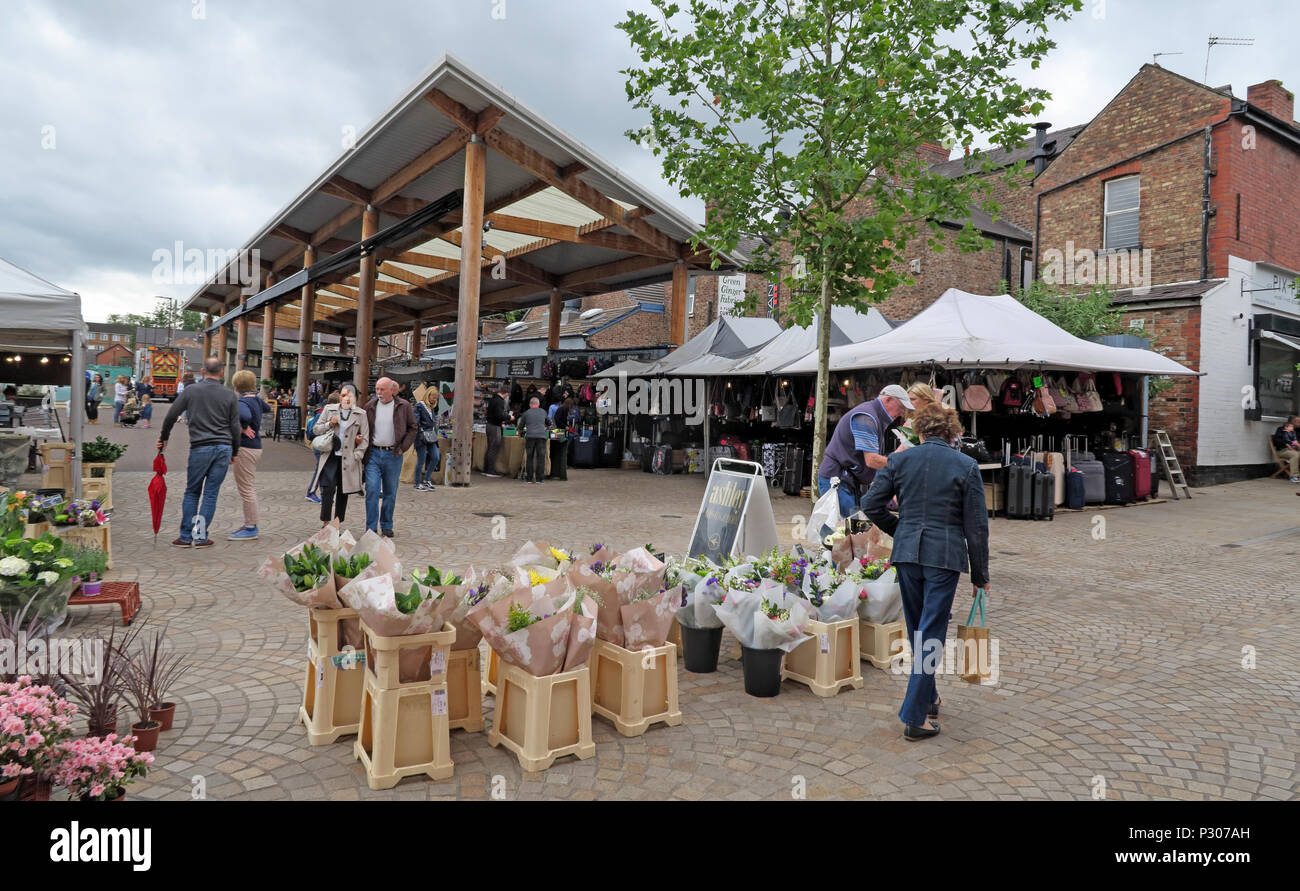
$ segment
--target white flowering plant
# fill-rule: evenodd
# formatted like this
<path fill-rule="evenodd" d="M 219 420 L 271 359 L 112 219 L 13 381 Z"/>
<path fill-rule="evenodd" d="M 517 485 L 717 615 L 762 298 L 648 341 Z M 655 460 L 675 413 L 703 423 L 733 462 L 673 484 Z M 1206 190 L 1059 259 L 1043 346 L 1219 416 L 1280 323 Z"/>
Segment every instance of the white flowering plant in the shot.
<path fill-rule="evenodd" d="M 32 617 L 59 618 L 65 611 L 76 563 L 62 553 L 64 542 L 57 536 L 47 533 L 38 538 L 28 539 L 12 536 L 0 542 L 0 611 L 12 617 L 30 604 L 28 615 Z"/>

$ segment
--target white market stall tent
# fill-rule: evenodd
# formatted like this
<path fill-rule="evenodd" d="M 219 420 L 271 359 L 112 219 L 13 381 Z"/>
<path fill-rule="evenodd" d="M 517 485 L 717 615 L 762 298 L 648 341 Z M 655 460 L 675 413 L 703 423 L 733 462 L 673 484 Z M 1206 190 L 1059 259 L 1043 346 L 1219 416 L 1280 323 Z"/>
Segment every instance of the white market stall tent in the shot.
<path fill-rule="evenodd" d="M 1055 370 L 1179 376 L 1198 375 L 1195 371 L 1151 350 L 1105 346 L 1075 337 L 1007 295 L 977 295 L 950 288 L 935 303 L 895 329 L 865 342 L 835 347 L 830 350 L 831 371 L 935 365 L 955 369 L 1013 369 L 1028 367 Z M 817 371 L 816 350 L 780 369 L 781 373 L 812 373 Z"/>
<path fill-rule="evenodd" d="M 68 405 L 69 439 L 78 445 L 82 442 L 85 398 L 83 343 L 85 328 L 79 295 L 51 283 L 5 260 L 0 257 L 0 351 L 32 355 L 41 354 L 70 355 L 70 374 L 71 394 Z M 79 448 L 72 455 L 70 472 L 74 489 L 71 497 L 80 497 L 81 461 Z"/>
<path fill-rule="evenodd" d="M 647 375 L 666 375 L 700 376 L 718 373 L 708 370 L 715 366 L 721 367 L 770 341 L 781 333 L 781 328 L 774 319 L 721 316 L 676 350 L 652 364 L 643 373 Z"/>
<path fill-rule="evenodd" d="M 820 324 L 819 316 L 810 326 L 787 328 L 770 341 L 753 351 L 735 360 L 726 369 L 715 373 L 731 375 L 755 375 L 772 373 L 816 350 Z M 893 329 L 892 323 L 873 306 L 865 314 L 848 307 L 832 307 L 830 341 L 832 348 L 861 343 L 883 335 Z"/>

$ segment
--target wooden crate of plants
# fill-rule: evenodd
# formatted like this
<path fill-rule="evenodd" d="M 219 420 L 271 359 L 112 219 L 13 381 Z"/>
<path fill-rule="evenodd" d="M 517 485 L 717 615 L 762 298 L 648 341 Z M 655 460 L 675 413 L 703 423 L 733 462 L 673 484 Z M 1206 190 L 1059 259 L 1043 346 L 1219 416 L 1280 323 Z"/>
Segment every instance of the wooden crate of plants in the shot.
<path fill-rule="evenodd" d="M 590 673 L 588 664 L 570 671 L 539 677 L 502 660 L 499 665 L 495 708 L 488 741 L 494 747 L 503 745 L 515 754 L 524 770 L 531 771 L 546 770 L 559 757 L 574 755 L 580 759 L 591 758 L 595 752 L 591 726 L 592 715 Z"/>
<path fill-rule="evenodd" d="M 104 552 L 106 560 L 106 567 L 112 570 L 113 564 L 111 542 L 111 523 L 106 523 L 96 526 L 59 526 L 53 527 L 53 531 L 69 545 L 83 548 L 100 550 Z"/>
<path fill-rule="evenodd" d="M 593 712 L 611 721 L 621 735 L 629 737 L 641 735 L 653 724 L 662 722 L 670 726 L 682 724 L 682 713 L 678 707 L 677 648 L 673 643 L 633 651 L 597 638 L 590 664 Z"/>
<path fill-rule="evenodd" d="M 859 619 L 852 618 L 828 623 L 810 619 L 805 630 L 813 636 L 787 654 L 784 661 L 783 678 L 806 684 L 817 696 L 828 697 L 834 695 L 844 688 L 859 689 L 863 686 L 860 664 Z"/>
<path fill-rule="evenodd" d="M 333 609 L 313 608 L 308 610 L 309 629 L 308 662 L 303 701 L 298 718 L 306 728 L 309 744 L 315 746 L 334 743 L 339 737 L 358 733 L 363 685 L 365 673 L 361 664 L 362 654 L 343 651 L 341 623 L 347 620 L 359 621 L 358 613 L 351 609 Z"/>

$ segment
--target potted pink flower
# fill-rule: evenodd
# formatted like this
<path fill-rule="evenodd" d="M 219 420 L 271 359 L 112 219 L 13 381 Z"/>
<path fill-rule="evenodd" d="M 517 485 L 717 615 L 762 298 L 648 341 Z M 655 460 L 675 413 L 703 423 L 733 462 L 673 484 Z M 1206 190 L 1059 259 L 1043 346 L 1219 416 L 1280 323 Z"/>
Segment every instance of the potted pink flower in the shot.
<path fill-rule="evenodd" d="M 132 745 L 136 738 L 128 736 L 119 740 L 117 734 L 111 733 L 105 737 L 76 738 L 60 743 L 51 777 L 54 783 L 68 789 L 71 798 L 84 801 L 119 801 L 125 798 L 127 784 L 137 776 L 145 776 L 154 759 L 151 753 L 138 753 Z"/>
<path fill-rule="evenodd" d="M 13 683 L 0 683 L 0 799 L 16 794 L 18 785 L 27 778 L 34 780 L 50 771 L 57 746 L 72 735 L 71 726 L 77 708 L 58 695 L 50 686 L 32 684 L 31 676 L 23 675 Z"/>

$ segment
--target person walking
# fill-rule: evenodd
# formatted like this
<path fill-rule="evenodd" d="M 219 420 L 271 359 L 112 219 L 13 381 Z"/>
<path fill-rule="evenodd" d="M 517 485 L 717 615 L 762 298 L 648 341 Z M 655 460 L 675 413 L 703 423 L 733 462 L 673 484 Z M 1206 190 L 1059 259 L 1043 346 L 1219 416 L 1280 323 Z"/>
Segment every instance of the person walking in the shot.
<path fill-rule="evenodd" d="M 314 424 L 312 446 L 317 455 L 317 470 L 309 487 L 308 496 L 319 502 L 322 525 L 335 520 L 345 522 L 348 496 L 361 493 L 364 470 L 364 457 L 369 443 L 370 431 L 367 413 L 357 408 L 355 387 L 349 383 L 330 395 Z"/>
<path fill-rule="evenodd" d="M 962 434 L 956 411 L 933 403 L 918 411 L 913 423 L 920 445 L 891 454 L 884 468 L 878 471 L 864 500 L 864 511 L 873 524 L 894 537 L 891 562 L 897 571 L 907 632 L 913 651 L 912 672 L 899 714 L 906 740 L 917 740 L 935 736 L 941 731 L 936 719 L 941 701 L 937 691 L 935 671 L 943 661 L 943 647 L 960 573 L 969 570 L 974 590 L 989 588 L 988 520 L 982 480 L 976 461 L 949 445 Z M 901 507 L 897 516 L 887 508 L 895 495 Z"/>
<path fill-rule="evenodd" d="M 128 390 L 130 389 L 128 379 L 126 375 L 119 374 L 114 385 L 114 416 L 113 421 L 114 425 L 120 425 L 120 417 L 126 401 Z"/>
<path fill-rule="evenodd" d="M 418 431 L 415 441 L 416 459 L 414 477 L 416 491 L 430 491 L 435 489 L 430 479 L 442 461 L 438 447 L 438 431 L 436 418 L 438 391 L 431 387 L 426 390 L 424 400 L 415 402 L 414 410 Z"/>
<path fill-rule="evenodd" d="M 574 418 L 575 411 L 572 397 L 566 397 L 553 413 L 552 422 L 555 429 L 563 433 L 562 437 L 550 439 L 551 472 L 547 478 L 567 482 L 567 462 L 570 440 L 567 429 Z"/>
<path fill-rule="evenodd" d="M 501 382 L 488 400 L 486 408 L 486 440 L 483 469 L 483 476 L 496 478 L 502 476 L 496 471 L 498 455 L 503 443 L 503 426 L 512 419 L 506 401 L 511 389 L 507 382 Z"/>
<path fill-rule="evenodd" d="M 398 384 L 387 377 L 381 377 L 375 384 L 376 394 L 370 398 L 365 407 L 370 433 L 369 448 L 366 453 L 364 480 L 366 511 L 366 530 L 378 532 L 389 539 L 394 537 L 395 502 L 399 485 L 403 455 L 415 442 L 417 430 L 411 403 L 397 397 Z"/>
<path fill-rule="evenodd" d="M 88 423 L 93 424 L 99 424 L 98 413 L 104 390 L 104 382 L 101 374 L 96 373 L 88 390 L 86 408 Z"/>
<path fill-rule="evenodd" d="M 540 408 L 540 397 L 535 395 L 530 398 L 528 410 L 522 415 L 519 424 L 519 434 L 525 438 L 526 450 L 526 458 L 524 468 L 524 478 L 526 482 L 542 483 L 545 471 L 549 424 L 545 409 Z"/>
<path fill-rule="evenodd" d="M 319 468 L 319 462 L 322 452 L 316 449 L 313 441 L 318 434 L 313 427 L 323 412 L 325 406 L 322 404 L 317 407 L 314 413 L 309 419 L 304 427 L 306 438 L 313 450 L 313 457 Z M 306 499 L 318 504 L 322 501 L 317 491 L 317 474 L 315 470 L 306 492 Z M 325 404 L 339 405 L 339 391 L 332 391 L 325 400 Z"/>
<path fill-rule="evenodd" d="M 242 434 L 241 447 L 234 463 L 235 482 L 242 503 L 244 524 L 227 536 L 231 540 L 251 540 L 259 538 L 259 507 L 256 486 L 256 468 L 262 454 L 261 424 L 263 415 L 271 409 L 259 396 L 257 378 L 252 371 L 246 369 L 236 372 L 232 380 L 232 387 L 239 397 L 238 404 L 239 420 Z"/>
<path fill-rule="evenodd" d="M 223 385 L 224 368 L 221 360 L 214 357 L 204 361 L 201 380 L 187 387 L 169 409 L 156 444 L 159 452 L 164 452 L 177 419 L 188 412 L 190 447 L 187 465 L 187 484 L 183 500 L 180 535 L 172 544 L 184 547 L 207 547 L 214 544 L 208 534 L 214 516 L 220 488 L 229 468 L 238 456 L 242 434 L 239 421 L 238 400 L 234 392 Z M 202 517 L 203 523 L 195 535 L 194 520 L 196 514 Z"/>
<path fill-rule="evenodd" d="M 866 494 L 877 472 L 885 466 L 887 457 L 899 443 L 890 431 L 901 423 L 905 413 L 914 407 L 906 391 L 900 385 L 892 384 L 883 388 L 877 398 L 853 407 L 838 421 L 827 445 L 823 460 L 818 470 L 818 492 L 823 495 L 829 490 L 832 478 L 840 478 L 838 494 L 841 515 L 847 518 L 857 511 L 861 497 Z"/>

